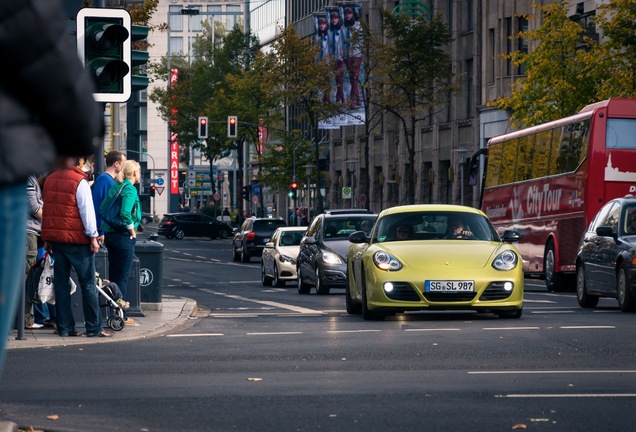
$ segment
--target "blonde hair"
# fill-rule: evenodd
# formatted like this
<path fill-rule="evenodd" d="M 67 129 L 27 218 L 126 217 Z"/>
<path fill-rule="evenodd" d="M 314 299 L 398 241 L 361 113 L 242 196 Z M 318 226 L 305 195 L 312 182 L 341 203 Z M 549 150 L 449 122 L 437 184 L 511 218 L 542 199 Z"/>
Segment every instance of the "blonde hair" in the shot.
<path fill-rule="evenodd" d="M 125 178 L 131 179 L 136 171 L 140 170 L 140 164 L 133 160 L 126 160 L 122 165 L 121 171 L 117 174 L 116 179 L 116 183 L 122 183 Z"/>

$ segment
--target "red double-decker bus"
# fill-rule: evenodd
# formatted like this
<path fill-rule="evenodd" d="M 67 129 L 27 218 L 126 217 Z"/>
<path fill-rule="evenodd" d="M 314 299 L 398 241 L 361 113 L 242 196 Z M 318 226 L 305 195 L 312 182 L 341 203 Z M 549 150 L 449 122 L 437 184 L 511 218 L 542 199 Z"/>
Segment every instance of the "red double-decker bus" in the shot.
<path fill-rule="evenodd" d="M 489 139 L 482 194 L 482 208 L 501 234 L 506 230 L 517 231 L 521 237 L 516 246 L 522 254 L 526 275 L 544 275 L 548 291 L 565 290 L 574 284 L 575 260 L 581 235 L 602 205 L 613 198 L 636 192 L 636 99 L 612 99 L 586 106 L 576 115 Z"/>

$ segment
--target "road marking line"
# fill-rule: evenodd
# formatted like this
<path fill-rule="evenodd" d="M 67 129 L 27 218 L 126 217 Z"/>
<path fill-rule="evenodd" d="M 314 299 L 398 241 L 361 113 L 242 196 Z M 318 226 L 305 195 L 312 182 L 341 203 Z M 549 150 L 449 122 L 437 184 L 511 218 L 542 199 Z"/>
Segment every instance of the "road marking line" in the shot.
<path fill-rule="evenodd" d="M 497 328 L 482 328 L 482 330 L 538 330 L 541 328 L 539 327 L 501 327 Z"/>
<path fill-rule="evenodd" d="M 246 333 L 246 335 L 259 335 L 257 336 L 264 335 L 292 335 L 303 334 L 303 332 L 254 332 L 252 333 Z"/>
<path fill-rule="evenodd" d="M 204 289 L 202 291 L 221 296 L 237 300 L 252 302 L 265 305 L 293 311 L 304 314 L 322 314 L 322 312 L 315 310 L 277 302 L 260 300 L 252 299 L 245 297 L 218 292 L 212 290 Z"/>
<path fill-rule="evenodd" d="M 436 329 L 430 328 L 432 329 L 406 329 L 403 331 L 410 332 L 421 332 L 440 331 L 461 331 L 461 329 L 457 328 L 442 328 Z"/>
<path fill-rule="evenodd" d="M 203 333 L 199 334 L 170 334 L 165 337 L 200 337 L 219 336 L 224 336 L 224 334 L 222 333 Z"/>
<path fill-rule="evenodd" d="M 532 314 L 568 314 L 575 313 L 575 311 L 561 311 L 557 310 L 551 311 L 547 310 L 544 310 L 540 311 L 531 311 Z"/>
<path fill-rule="evenodd" d="M 371 330 L 373 329 L 364 330 L 360 329 L 362 330 L 335 330 L 327 331 L 327 333 L 365 333 L 376 332 L 380 332 L 383 330 Z"/>
<path fill-rule="evenodd" d="M 517 394 L 499 395 L 495 395 L 495 397 L 500 398 L 607 398 L 630 397 L 628 398 L 636 397 L 636 393 L 626 393 L 624 394 Z"/>
<path fill-rule="evenodd" d="M 562 371 L 555 370 L 533 371 L 513 370 L 507 371 L 503 370 L 501 371 L 469 371 L 468 374 L 477 375 L 519 374 L 521 375 L 528 374 L 526 375 L 539 374 L 611 374 L 632 374 L 636 373 L 636 370 L 560 370 Z"/>
<path fill-rule="evenodd" d="M 610 325 L 606 326 L 562 326 L 558 328 L 565 329 L 613 329 L 617 328 L 614 326 L 608 326 Z"/>
<path fill-rule="evenodd" d="M 555 301 L 547 300 L 533 300 L 525 299 L 524 297 L 524 303 L 546 303 L 553 304 L 557 303 Z"/>
<path fill-rule="evenodd" d="M 201 256 L 195 256 L 195 258 L 203 259 L 203 260 L 207 259 L 207 257 Z"/>

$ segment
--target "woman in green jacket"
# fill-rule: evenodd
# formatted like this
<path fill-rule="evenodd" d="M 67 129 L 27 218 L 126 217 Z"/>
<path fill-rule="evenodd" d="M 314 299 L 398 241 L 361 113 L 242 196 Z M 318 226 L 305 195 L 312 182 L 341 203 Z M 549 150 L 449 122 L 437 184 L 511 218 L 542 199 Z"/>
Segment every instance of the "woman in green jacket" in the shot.
<path fill-rule="evenodd" d="M 109 280 L 117 284 L 121 290 L 123 298 L 126 299 L 126 287 L 132 265 L 135 250 L 137 230 L 141 221 L 142 213 L 138 193 L 134 185 L 140 183 L 140 164 L 130 159 L 123 163 L 121 171 L 117 175 L 116 182 L 110 189 L 103 203 L 110 201 L 112 197 L 119 193 L 121 197 L 121 218 L 127 227 L 125 231 L 117 231 L 104 222 L 102 228 L 105 234 L 105 244 L 108 250 Z M 131 318 L 126 318 L 126 325 L 135 325 Z"/>

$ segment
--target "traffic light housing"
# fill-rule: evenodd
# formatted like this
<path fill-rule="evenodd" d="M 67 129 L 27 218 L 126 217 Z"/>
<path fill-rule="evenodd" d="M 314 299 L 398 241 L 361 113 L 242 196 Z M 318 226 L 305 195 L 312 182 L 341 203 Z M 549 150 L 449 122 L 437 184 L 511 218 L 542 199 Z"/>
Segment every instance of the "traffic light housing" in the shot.
<path fill-rule="evenodd" d="M 249 201 L 251 188 L 250 186 L 244 186 L 243 189 L 242 194 L 242 198 Z"/>
<path fill-rule="evenodd" d="M 155 197 L 156 190 L 156 186 L 153 184 L 152 186 L 151 184 L 150 191 L 150 197 Z"/>
<path fill-rule="evenodd" d="M 208 137 L 208 117 L 206 116 L 199 116 L 198 119 L 198 138 L 201 139 L 207 139 Z"/>
<path fill-rule="evenodd" d="M 236 138 L 237 136 L 237 132 L 238 120 L 237 116 L 228 116 L 227 119 L 227 134 L 228 138 Z"/>
<path fill-rule="evenodd" d="M 145 50 L 140 50 L 134 49 L 136 46 L 131 45 L 133 49 L 131 51 L 131 65 L 132 69 L 131 74 L 131 90 L 132 92 L 144 90 L 148 87 L 149 81 L 146 71 L 146 67 L 149 60 L 149 53 Z M 147 38 L 149 30 L 147 26 L 135 25 L 131 25 L 131 29 L 130 33 L 132 42 L 138 42 Z M 139 43 L 134 45 L 140 45 Z"/>
<path fill-rule="evenodd" d="M 87 70 L 95 86 L 94 99 L 99 102 L 125 102 L 130 98 L 131 90 L 131 21 L 129 13 L 123 9 L 83 8 L 77 13 L 77 46 L 79 57 Z"/>
<path fill-rule="evenodd" d="M 295 199 L 297 194 L 298 184 L 296 181 L 292 181 L 290 185 L 290 190 L 291 188 L 290 195 L 289 193 L 290 198 Z"/>

